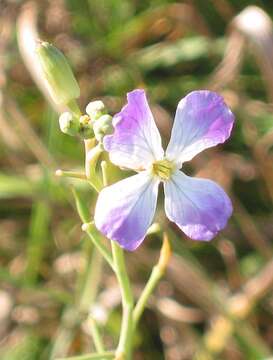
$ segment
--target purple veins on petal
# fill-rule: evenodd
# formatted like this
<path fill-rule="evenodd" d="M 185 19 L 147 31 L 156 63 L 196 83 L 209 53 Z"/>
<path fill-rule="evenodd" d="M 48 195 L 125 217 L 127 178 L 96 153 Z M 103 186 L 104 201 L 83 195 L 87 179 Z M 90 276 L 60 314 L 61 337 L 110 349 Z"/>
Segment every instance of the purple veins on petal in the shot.
<path fill-rule="evenodd" d="M 167 148 L 166 153 L 167 158 L 171 160 L 175 160 L 181 164 L 192 159 L 197 154 L 205 149 L 216 145 L 223 142 L 229 138 L 234 122 L 234 116 L 223 100 L 222 96 L 210 91 L 204 90 L 191 92 L 179 102 L 177 109 L 171 136 L 170 142 Z"/>
<path fill-rule="evenodd" d="M 155 212 L 157 200 L 159 180 L 153 179 L 148 172 L 144 171 L 138 174 L 122 180 L 114 184 L 103 189 L 99 195 L 95 211 L 95 223 L 97 228 L 108 238 L 118 242 L 120 246 L 130 251 L 135 250 L 143 241 L 147 231 L 152 222 Z"/>
<path fill-rule="evenodd" d="M 113 122 L 115 129 L 114 134 L 104 137 L 104 147 L 109 153 L 111 162 L 121 167 L 136 170 L 142 170 L 147 169 L 154 160 L 161 159 L 163 156 L 163 150 L 161 144 L 161 138 L 148 104 L 144 90 L 135 90 L 127 94 L 127 98 L 128 102 L 119 113 L 114 116 Z"/>
<path fill-rule="evenodd" d="M 232 212 L 232 205 L 229 198 L 221 187 L 211 180 L 196 178 L 192 178 L 184 174 L 180 171 L 176 171 L 171 180 L 164 184 L 165 200 L 165 209 L 167 217 L 172 221 L 176 223 L 183 232 L 193 240 L 202 240 L 207 241 L 212 239 L 218 232 L 224 228 Z"/>

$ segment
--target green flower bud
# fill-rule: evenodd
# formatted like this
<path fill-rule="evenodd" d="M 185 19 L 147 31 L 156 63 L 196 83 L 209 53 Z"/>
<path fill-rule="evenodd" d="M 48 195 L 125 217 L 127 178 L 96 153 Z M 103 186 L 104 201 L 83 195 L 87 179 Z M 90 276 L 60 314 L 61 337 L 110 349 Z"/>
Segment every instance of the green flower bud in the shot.
<path fill-rule="evenodd" d="M 93 122 L 92 121 L 88 115 L 82 115 L 80 118 L 79 123 L 80 121 L 80 134 L 84 139 L 88 139 L 94 136 L 93 126 Z"/>
<path fill-rule="evenodd" d="M 104 136 L 113 133 L 114 129 L 112 122 L 112 116 L 108 115 L 104 115 L 94 122 L 93 127 L 94 132 L 96 139 L 100 142 L 102 141 Z"/>
<path fill-rule="evenodd" d="M 46 79 L 46 83 L 51 96 L 54 101 L 58 104 L 68 104 L 72 100 L 78 98 L 80 94 L 80 90 L 78 84 L 68 63 L 64 55 L 55 47 L 47 42 L 40 42 L 36 49 L 40 63 L 42 76 Z"/>
<path fill-rule="evenodd" d="M 92 120 L 96 120 L 102 116 L 103 115 L 107 113 L 106 108 L 103 102 L 99 100 L 95 101 L 93 101 L 88 104 L 86 108 L 86 112 L 90 117 Z"/>
<path fill-rule="evenodd" d="M 75 135 L 79 134 L 80 124 L 79 125 L 79 120 L 75 117 L 74 117 L 72 113 L 68 112 L 65 112 L 61 114 L 59 118 L 59 122 L 60 128 L 62 132 L 71 136 L 75 136 Z"/>

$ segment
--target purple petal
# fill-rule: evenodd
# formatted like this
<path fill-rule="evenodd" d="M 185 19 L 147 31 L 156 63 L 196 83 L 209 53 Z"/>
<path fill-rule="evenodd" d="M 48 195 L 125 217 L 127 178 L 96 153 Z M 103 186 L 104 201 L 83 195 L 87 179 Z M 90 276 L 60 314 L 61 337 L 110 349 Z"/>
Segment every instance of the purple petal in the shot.
<path fill-rule="evenodd" d="M 183 162 L 191 160 L 195 155 L 208 148 L 224 142 L 230 135 L 234 121 L 234 116 L 230 110 L 226 105 L 222 97 L 216 93 L 204 90 L 205 91 L 196 91 L 192 92 L 180 101 L 178 105 L 175 118 L 170 141 L 166 151 L 167 159 L 174 160 L 181 165 Z"/>
<path fill-rule="evenodd" d="M 95 211 L 95 223 L 97 228 L 108 238 L 118 242 L 120 246 L 130 251 L 135 250 L 143 241 L 147 231 L 152 222 L 155 213 L 158 191 L 158 187 L 159 181 L 151 177 L 150 173 L 144 171 L 138 174 L 122 180 L 102 190 L 99 195 Z"/>
<path fill-rule="evenodd" d="M 210 180 L 189 177 L 180 171 L 176 171 L 173 175 L 170 181 L 164 183 L 165 201 L 165 209 L 167 216 L 171 221 L 175 222 L 186 235 L 195 240 L 203 240 L 207 241 L 212 239 L 217 233 L 225 227 L 228 220 L 232 213 L 232 205 L 230 199 L 219 185 Z"/>
<path fill-rule="evenodd" d="M 153 161 L 161 159 L 163 156 L 163 150 L 161 144 L 161 138 L 148 104 L 144 90 L 135 90 L 127 94 L 128 103 L 123 108 L 113 119 L 115 130 L 113 135 L 106 136 L 104 139 L 104 147 L 109 153 L 111 162 L 119 166 L 135 170 L 140 170 L 147 169 Z"/>

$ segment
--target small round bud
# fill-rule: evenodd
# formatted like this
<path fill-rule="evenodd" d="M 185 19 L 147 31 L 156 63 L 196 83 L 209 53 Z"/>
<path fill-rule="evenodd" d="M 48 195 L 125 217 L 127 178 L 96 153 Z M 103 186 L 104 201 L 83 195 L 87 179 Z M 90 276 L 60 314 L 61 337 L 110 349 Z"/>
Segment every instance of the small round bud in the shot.
<path fill-rule="evenodd" d="M 89 116 L 87 115 L 82 115 L 80 118 L 80 124 L 83 126 L 89 125 L 91 122 L 91 120 Z"/>
<path fill-rule="evenodd" d="M 79 129 L 80 127 L 78 119 L 72 115 L 73 114 L 69 112 L 65 112 L 61 114 L 59 118 L 59 122 L 60 128 L 62 132 L 71 136 L 74 136 L 78 134 L 79 133 Z"/>
<path fill-rule="evenodd" d="M 102 115 L 98 120 L 94 122 L 93 127 L 94 133 L 96 138 L 99 142 L 102 141 L 102 140 L 105 135 L 112 134 L 114 130 L 114 128 L 112 122 L 112 116 L 108 115 Z"/>
<path fill-rule="evenodd" d="M 79 120 L 80 124 L 80 134 L 84 139 L 88 139 L 94 136 L 94 134 L 92 122 L 89 116 L 87 115 L 82 115 Z"/>
<path fill-rule="evenodd" d="M 52 45 L 47 42 L 39 42 L 37 46 L 36 50 L 41 67 L 41 75 L 45 78 L 48 90 L 53 100 L 58 104 L 67 104 L 71 101 L 79 97 L 80 93 L 79 86 L 67 61 L 65 57 L 62 52 Z"/>
<path fill-rule="evenodd" d="M 90 116 L 92 120 L 96 120 L 106 113 L 106 108 L 103 102 L 99 100 L 95 101 L 93 101 L 88 104 L 86 108 L 86 113 Z"/>

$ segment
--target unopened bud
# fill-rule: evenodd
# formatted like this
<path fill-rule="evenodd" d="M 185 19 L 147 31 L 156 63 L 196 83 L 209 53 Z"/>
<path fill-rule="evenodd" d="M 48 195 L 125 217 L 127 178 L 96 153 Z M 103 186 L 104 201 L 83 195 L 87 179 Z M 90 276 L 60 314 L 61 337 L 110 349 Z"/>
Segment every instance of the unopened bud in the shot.
<path fill-rule="evenodd" d="M 89 116 L 87 115 L 82 115 L 80 118 L 80 124 L 83 126 L 91 124 L 91 120 Z"/>
<path fill-rule="evenodd" d="M 80 90 L 78 84 L 68 63 L 64 55 L 55 47 L 47 42 L 40 42 L 37 46 L 36 50 L 37 52 L 41 67 L 42 76 L 46 79 L 46 83 L 50 94 L 53 100 L 58 104 L 68 104 L 72 100 L 78 98 L 80 94 Z"/>
<path fill-rule="evenodd" d="M 95 101 L 93 101 L 88 104 L 86 108 L 86 113 L 90 116 L 92 120 L 96 120 L 106 113 L 106 108 L 103 102 L 99 100 Z"/>
<path fill-rule="evenodd" d="M 79 122 L 77 118 L 73 116 L 73 114 L 69 112 L 65 112 L 61 114 L 59 118 L 59 122 L 60 128 L 62 132 L 71 136 L 74 136 L 78 134 L 79 132 Z"/>
<path fill-rule="evenodd" d="M 102 140 L 105 135 L 112 134 L 114 130 L 114 128 L 112 122 L 112 117 L 109 115 L 104 115 L 94 122 L 93 127 L 94 132 L 95 136 L 98 141 L 102 141 Z"/>
<path fill-rule="evenodd" d="M 84 139 L 88 139 L 94 136 L 94 134 L 92 122 L 89 116 L 87 115 L 82 115 L 80 118 L 79 123 L 80 121 L 80 134 Z"/>

